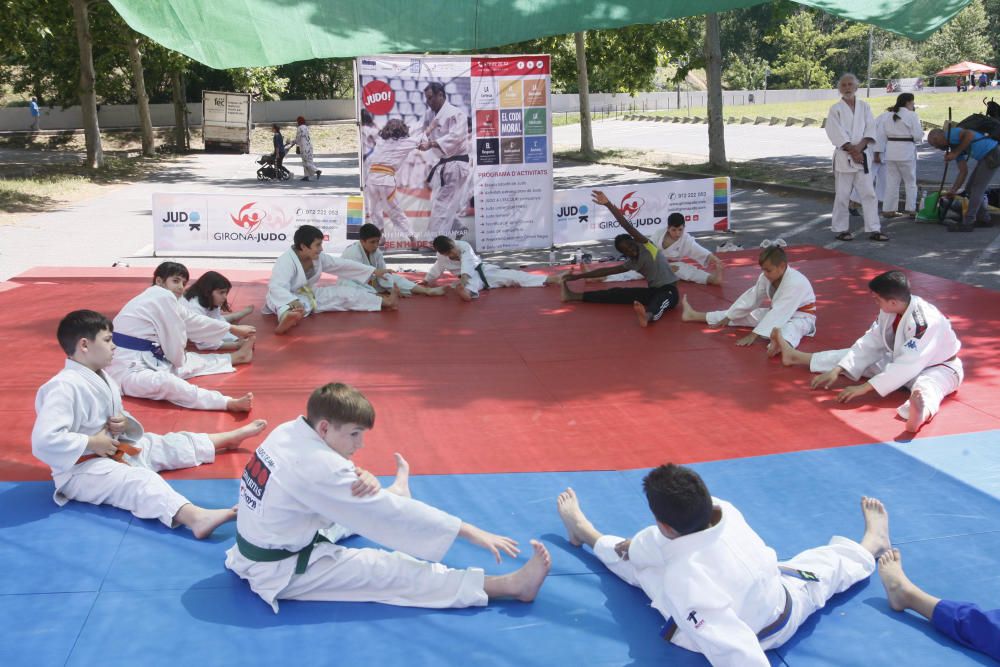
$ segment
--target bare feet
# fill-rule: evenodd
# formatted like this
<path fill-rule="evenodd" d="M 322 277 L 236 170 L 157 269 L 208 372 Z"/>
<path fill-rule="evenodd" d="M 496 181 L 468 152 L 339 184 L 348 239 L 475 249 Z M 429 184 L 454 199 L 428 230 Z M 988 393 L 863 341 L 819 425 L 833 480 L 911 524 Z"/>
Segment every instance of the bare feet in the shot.
<path fill-rule="evenodd" d="M 768 349 L 768 356 L 774 356 L 780 353 L 783 366 L 803 365 L 808 364 L 811 357 L 808 353 L 801 352 L 792 347 L 783 337 L 779 328 L 773 328 L 771 334 Z M 772 354 L 772 349 L 776 350 Z"/>
<path fill-rule="evenodd" d="M 637 318 L 639 326 L 642 328 L 648 327 L 649 321 L 649 316 L 644 305 L 638 301 L 634 301 L 632 306 Z"/>
<path fill-rule="evenodd" d="M 512 573 L 503 577 L 506 596 L 524 602 L 530 602 L 534 600 L 551 568 L 551 557 L 546 547 L 540 542 L 536 540 L 530 540 L 534 552 L 532 556 L 524 566 Z"/>
<path fill-rule="evenodd" d="M 249 412 L 252 408 L 253 396 L 252 392 L 237 399 L 230 399 L 227 401 L 226 410 L 232 412 Z"/>
<path fill-rule="evenodd" d="M 235 351 L 230 354 L 232 364 L 235 365 L 249 363 L 253 357 L 253 350 L 256 339 L 256 335 L 251 335 L 246 338 Z"/>
<path fill-rule="evenodd" d="M 889 551 L 892 547 L 889 532 L 889 524 L 888 515 L 882 503 L 876 498 L 862 497 L 861 506 L 865 522 L 865 531 L 860 544 L 872 554 L 875 558 L 879 558 L 883 553 Z"/>
<path fill-rule="evenodd" d="M 921 389 L 917 388 L 912 391 L 909 398 L 909 415 L 906 421 L 905 431 L 913 433 L 918 432 L 921 427 L 930 417 Z"/>
<path fill-rule="evenodd" d="M 467 302 L 471 302 L 473 299 L 472 295 L 464 285 L 460 283 L 455 285 L 454 289 L 456 293 L 462 301 Z"/>
<path fill-rule="evenodd" d="M 693 321 L 698 321 L 697 312 L 689 304 L 686 295 L 682 295 L 681 300 L 682 312 L 681 319 L 686 322 Z"/>
<path fill-rule="evenodd" d="M 714 267 L 707 280 L 707 283 L 711 285 L 722 285 L 723 281 L 723 271 L 724 267 L 721 262 L 717 262 Z"/>
<path fill-rule="evenodd" d="M 571 488 L 567 488 L 557 499 L 557 509 L 566 529 L 568 542 L 575 546 L 586 544 L 592 547 L 600 535 L 593 525 L 586 517 L 580 507 L 575 491 Z"/>
<path fill-rule="evenodd" d="M 902 568 L 901 555 L 898 549 L 891 549 L 883 554 L 879 559 L 879 575 L 885 589 L 891 608 L 896 611 L 903 611 L 911 606 L 910 602 L 912 595 L 917 589 L 905 574 Z"/>
<path fill-rule="evenodd" d="M 274 333 L 279 335 L 283 334 L 298 324 L 305 316 L 304 310 L 298 309 L 288 309 L 280 318 Z"/>
<path fill-rule="evenodd" d="M 560 283 L 561 295 L 561 302 L 567 302 L 571 300 L 571 293 L 565 280 Z"/>
<path fill-rule="evenodd" d="M 175 523 L 188 527 L 192 532 L 195 538 L 200 540 L 208 537 L 222 524 L 235 520 L 237 515 L 237 510 L 235 506 L 229 509 L 205 509 L 189 503 L 182 506 L 174 517 Z"/>
<path fill-rule="evenodd" d="M 412 292 L 415 294 L 421 294 L 427 296 L 443 296 L 446 294 L 446 290 L 443 286 L 429 287 L 418 285 L 413 288 Z"/>
<path fill-rule="evenodd" d="M 266 420 L 258 419 L 250 422 L 234 430 L 222 433 L 212 434 L 208 436 L 215 447 L 216 451 L 220 451 L 228 449 L 237 449 L 242 442 L 246 439 L 260 434 L 266 428 L 267 424 Z"/>
<path fill-rule="evenodd" d="M 408 463 L 401 454 L 395 452 L 394 456 L 396 460 L 397 470 L 394 483 L 384 490 L 394 494 L 406 497 L 412 497 L 408 483 L 410 470 Z"/>
<path fill-rule="evenodd" d="M 382 303 L 381 310 L 397 310 L 401 296 L 398 287 L 394 285 L 390 293 L 382 297 Z"/>

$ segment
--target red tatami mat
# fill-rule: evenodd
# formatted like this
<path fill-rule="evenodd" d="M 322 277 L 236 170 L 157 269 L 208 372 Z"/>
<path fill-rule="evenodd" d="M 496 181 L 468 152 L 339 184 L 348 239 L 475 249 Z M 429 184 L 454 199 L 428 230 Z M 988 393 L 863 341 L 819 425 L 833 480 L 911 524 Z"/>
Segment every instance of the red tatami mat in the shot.
<path fill-rule="evenodd" d="M 357 461 L 379 475 L 392 472 L 392 451 L 402 451 L 418 474 L 619 469 L 653 466 L 667 460 L 688 462 L 893 440 L 903 433 L 893 408 L 906 399 L 903 391 L 882 399 L 872 394 L 846 406 L 835 403 L 833 391 L 809 391 L 809 371 L 766 359 L 762 343 L 749 349 L 735 347 L 740 330 L 706 332 L 703 326 L 683 323 L 675 310 L 649 329 L 639 329 L 628 306 L 560 303 L 558 287 L 494 290 L 469 305 L 451 297 L 406 299 L 396 313 L 328 313 L 310 317 L 285 338 L 272 335 L 274 320 L 255 312 L 247 321 L 259 327 L 256 359 L 233 374 L 196 378 L 196 383 L 234 395 L 255 392 L 254 417 L 267 418 L 272 426 L 299 415 L 311 390 L 324 382 L 343 381 L 359 386 L 374 403 L 378 421 Z M 0 341 L 0 414 L 5 428 L 0 438 L 0 480 L 46 479 L 49 472 L 30 455 L 35 389 L 64 365 L 53 333 L 60 316 L 75 308 L 92 308 L 110 316 L 148 284 L 149 269 L 41 269 L 0 284 L 0 307 L 7 315 Z M 1000 324 L 1000 294 L 910 271 L 914 290 L 948 313 L 963 343 L 966 383 L 918 437 L 1000 428 L 1000 374 L 995 334 Z M 792 262 L 811 279 L 818 297 L 818 335 L 800 346 L 807 351 L 848 346 L 869 326 L 877 310 L 865 287 L 868 279 L 889 267 L 860 258 L 818 248 L 793 248 Z M 125 398 L 126 407 L 151 431 L 229 429 L 248 417 L 185 410 L 163 403 Z M 756 250 L 728 255 L 725 287 L 681 285 L 694 307 L 702 310 L 723 307 L 756 279 Z M 263 302 L 267 273 L 227 270 L 235 285 L 230 301 L 237 307 Z M 236 477 L 256 440 L 239 452 L 221 455 L 214 465 L 172 474 L 184 478 Z"/>

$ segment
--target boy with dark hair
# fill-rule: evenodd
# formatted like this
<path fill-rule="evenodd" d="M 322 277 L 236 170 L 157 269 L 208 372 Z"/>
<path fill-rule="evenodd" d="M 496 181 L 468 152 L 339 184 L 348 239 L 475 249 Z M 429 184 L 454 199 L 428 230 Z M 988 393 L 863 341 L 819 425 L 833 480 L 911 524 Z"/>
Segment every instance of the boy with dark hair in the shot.
<path fill-rule="evenodd" d="M 351 459 L 363 446 L 364 432 L 373 427 L 376 413 L 368 400 L 352 386 L 332 382 L 315 390 L 308 400 L 306 416 L 278 426 L 258 448 L 247 465 L 242 478 L 237 525 L 237 544 L 228 550 L 226 566 L 240 576 L 277 613 L 279 599 L 359 601 L 428 608 L 454 608 L 486 605 L 489 599 L 513 598 L 528 602 L 535 598 L 552 564 L 543 544 L 532 539 L 533 556 L 525 566 L 506 576 L 485 576 L 481 569 L 456 570 L 438 564 L 458 536 L 489 551 L 500 561 L 502 552 L 514 557 L 519 553 L 515 540 L 485 531 L 411 497 L 408 483 L 409 465 L 402 456 L 396 453 L 397 473 L 394 484 L 383 490 L 374 476 L 355 466 Z M 347 548 L 336 542 L 355 532 L 394 551 Z"/>
<path fill-rule="evenodd" d="M 278 321 L 275 333 L 283 334 L 312 312 L 395 310 L 398 306 L 399 292 L 395 287 L 386 295 L 379 295 L 365 284 L 373 277 L 379 278 L 389 273 L 388 269 L 375 267 L 350 260 L 335 257 L 323 251 L 324 234 L 319 228 L 309 225 L 301 225 L 294 234 L 292 247 L 277 259 L 273 267 L 263 312 L 277 315 Z M 335 274 L 340 280 L 335 285 L 319 287 L 318 283 L 323 273 Z"/>
<path fill-rule="evenodd" d="M 880 500 L 864 497 L 860 503 L 866 527 L 860 543 L 835 535 L 828 545 L 807 550 L 780 564 L 774 550 L 766 546 L 733 505 L 712 496 L 696 471 L 669 463 L 650 472 L 642 483 L 655 523 L 628 539 L 599 532 L 583 513 L 573 488 L 566 489 L 558 498 L 558 510 L 572 545 L 587 544 L 603 564 L 626 582 L 643 590 L 667 621 L 661 637 L 681 647 L 703 654 L 714 667 L 767 667 L 770 663 L 764 651 L 784 645 L 811 614 L 824 607 L 830 597 L 869 577 L 875 571 L 875 558 L 891 548 L 887 515 Z"/>
<path fill-rule="evenodd" d="M 679 280 L 701 284 L 722 285 L 724 264 L 718 257 L 702 246 L 685 230 L 686 222 L 682 213 L 674 212 L 669 215 L 666 228 L 654 242 L 661 247 L 671 269 Z M 642 275 L 635 271 L 628 272 L 606 277 L 605 282 L 621 282 L 642 279 Z M 682 260 L 689 257 L 702 267 L 713 266 L 711 274 Z M 585 271 L 587 266 L 580 267 Z"/>
<path fill-rule="evenodd" d="M 168 527 L 187 526 L 198 540 L 207 537 L 222 523 L 235 519 L 235 509 L 204 509 L 191 503 L 167 484 L 156 472 L 190 467 L 212 462 L 217 451 L 237 448 L 242 441 L 263 431 L 267 423 L 259 419 L 227 433 L 206 434 L 181 432 L 158 435 L 144 432 L 142 426 L 122 407 L 120 386 L 103 370 L 110 364 L 115 352 L 112 322 L 95 311 L 79 310 L 67 314 L 58 325 L 57 338 L 68 358 L 63 369 L 38 390 L 35 404 L 37 416 L 31 437 L 33 455 L 51 467 L 55 487 L 54 500 L 60 507 L 70 500 L 109 505 L 123 509 L 142 519 L 158 519 Z"/>
<path fill-rule="evenodd" d="M 812 388 L 830 388 L 844 371 L 853 381 L 867 376 L 869 381 L 844 388 L 837 396 L 838 402 L 845 403 L 874 390 L 882 397 L 904 386 L 910 389 L 910 399 L 897 408 L 897 412 L 906 422 L 906 430 L 914 433 L 937 413 L 944 398 L 957 390 L 964 377 L 963 365 L 958 356 L 961 344 L 951 327 L 950 321 L 932 304 L 911 293 L 906 275 L 902 271 L 894 270 L 879 275 L 870 281 L 869 288 L 879 308 L 877 319 L 869 329 L 851 348 L 813 353 L 800 352 L 788 345 L 778 330 L 772 331 L 772 344 L 780 348 L 784 365 L 808 365 L 811 371 L 821 374 L 811 380 Z"/>
<path fill-rule="evenodd" d="M 595 190 L 591 193 L 593 202 L 608 208 L 619 224 L 628 233 L 617 235 L 614 240 L 615 249 L 628 259 L 622 264 L 575 273 L 571 272 L 562 278 L 562 298 L 563 302 L 576 301 L 591 303 L 631 304 L 641 327 L 647 327 L 650 322 L 658 321 L 666 311 L 676 306 L 678 302 L 677 280 L 662 250 L 636 229 L 602 191 Z M 615 288 L 582 292 L 573 292 L 566 282 L 581 279 L 599 278 L 619 274 L 634 270 L 647 280 L 647 288 Z"/>
<path fill-rule="evenodd" d="M 114 320 L 114 341 L 119 350 L 107 370 L 128 396 L 168 401 L 185 408 L 247 412 L 252 408 L 252 392 L 235 399 L 217 391 L 204 389 L 187 382 L 188 378 L 214 374 L 234 372 L 234 366 L 252 361 L 256 327 L 218 320 L 192 311 L 181 302 L 189 275 L 185 266 L 175 262 L 163 262 L 155 270 L 152 285 L 125 304 Z M 239 348 L 229 354 L 200 354 L 185 352 L 189 338 L 210 345 L 223 342 L 228 332 L 243 340 Z"/>
<path fill-rule="evenodd" d="M 419 284 L 433 286 L 444 271 L 448 271 L 459 279 L 454 288 L 461 299 L 467 302 L 477 298 L 482 290 L 495 288 L 516 287 L 538 287 L 558 283 L 560 279 L 559 275 L 545 275 L 510 269 L 505 269 L 482 262 L 469 243 L 461 240 L 455 240 L 443 235 L 433 238 L 432 245 L 438 254 L 436 261 Z"/>
<path fill-rule="evenodd" d="M 760 340 L 769 340 L 773 329 L 778 328 L 790 346 L 797 347 L 803 336 L 813 336 L 816 330 L 816 299 L 810 282 L 802 273 L 788 266 L 786 253 L 781 245 L 771 243 L 761 251 L 758 261 L 761 271 L 754 286 L 745 291 L 727 310 L 703 312 L 697 311 L 689 305 L 686 297 L 682 299 L 682 320 L 689 322 L 705 322 L 712 327 L 736 326 L 753 328 L 748 335 L 737 340 L 738 346 L 749 346 Z M 777 346 L 769 342 L 767 350 L 768 356 L 775 356 L 781 351 Z M 770 307 L 762 305 L 770 299 Z"/>
<path fill-rule="evenodd" d="M 375 224 L 365 223 L 359 229 L 359 240 L 348 246 L 342 253 L 342 258 L 370 266 L 376 269 L 387 270 L 387 266 L 382 252 L 379 247 L 382 237 L 382 232 Z M 391 292 L 393 288 L 397 288 L 402 296 L 408 297 L 414 294 L 420 294 L 432 296 L 442 296 L 446 292 L 443 287 L 430 288 L 413 282 L 402 276 L 392 273 L 387 273 L 380 277 L 371 277 L 367 284 L 377 292 L 384 293 Z"/>

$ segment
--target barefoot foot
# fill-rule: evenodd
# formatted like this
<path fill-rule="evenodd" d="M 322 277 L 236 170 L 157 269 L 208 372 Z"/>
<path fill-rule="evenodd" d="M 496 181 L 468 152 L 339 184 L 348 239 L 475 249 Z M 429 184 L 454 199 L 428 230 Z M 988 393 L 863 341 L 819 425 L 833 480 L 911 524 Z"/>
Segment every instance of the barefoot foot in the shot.
<path fill-rule="evenodd" d="M 912 391 L 909 398 L 909 415 L 906 421 L 905 431 L 913 433 L 918 432 L 922 425 L 929 420 L 930 416 L 921 389 L 917 388 Z"/>
<path fill-rule="evenodd" d="M 803 358 L 808 362 L 808 356 L 792 347 L 782 336 L 780 328 L 773 328 L 771 334 L 768 349 L 768 356 L 772 356 L 780 354 L 783 366 L 791 366 L 804 363 Z M 772 354 L 772 347 L 776 351 Z"/>
<path fill-rule="evenodd" d="M 280 318 L 274 333 L 279 335 L 283 334 L 298 324 L 305 316 L 304 310 L 298 309 L 288 309 Z"/>
<path fill-rule="evenodd" d="M 234 430 L 224 433 L 214 434 L 209 436 L 212 441 L 217 451 L 232 449 L 237 449 L 245 439 L 258 435 L 263 432 L 267 425 L 266 420 L 258 419 L 250 422 Z"/>
<path fill-rule="evenodd" d="M 697 321 L 696 312 L 689 304 L 686 295 L 682 295 L 681 300 L 682 312 L 681 319 L 686 322 L 691 321 Z"/>
<path fill-rule="evenodd" d="M 862 497 L 861 506 L 865 523 L 865 531 L 860 544 L 872 554 L 876 559 L 892 548 L 889 530 L 889 522 L 888 515 L 882 503 L 876 498 Z"/>
<path fill-rule="evenodd" d="M 468 290 L 463 284 L 459 283 L 454 288 L 456 293 L 462 301 L 466 302 L 470 302 L 474 299 L 471 294 Z"/>
<path fill-rule="evenodd" d="M 575 492 L 572 488 L 568 488 L 557 498 L 557 509 L 566 529 L 568 541 L 573 545 L 578 547 L 585 543 L 592 545 L 599 535 L 591 522 L 587 519 L 582 510 Z"/>
<path fill-rule="evenodd" d="M 382 298 L 382 303 L 381 310 L 397 310 L 401 296 L 398 286 L 394 285 L 390 293 Z"/>
<path fill-rule="evenodd" d="M 195 538 L 200 540 L 208 537 L 222 524 L 235 520 L 237 515 L 237 510 L 235 506 L 229 509 L 205 509 L 189 503 L 180 508 L 174 518 L 175 522 L 188 527 L 192 532 Z"/>
<path fill-rule="evenodd" d="M 256 340 L 256 335 L 251 335 L 245 339 L 235 351 L 231 353 L 231 361 L 233 365 L 244 364 L 249 363 L 253 358 L 254 347 Z"/>
<path fill-rule="evenodd" d="M 397 470 L 394 482 L 384 490 L 394 494 L 406 497 L 412 497 L 408 483 L 410 471 L 409 465 L 405 458 L 399 453 L 394 454 L 396 462 Z"/>
<path fill-rule="evenodd" d="M 230 399 L 227 401 L 226 410 L 232 412 L 249 412 L 252 408 L 253 396 L 252 392 L 237 399 Z"/>
<path fill-rule="evenodd" d="M 531 558 L 524 566 L 510 575 L 510 596 L 523 602 L 530 602 L 534 600 L 551 568 L 551 557 L 546 547 L 540 542 L 536 540 L 530 540 L 534 552 Z"/>
<path fill-rule="evenodd" d="M 637 317 L 638 324 L 642 328 L 648 327 L 649 321 L 649 316 L 644 305 L 638 301 L 633 301 L 633 310 Z"/>
<path fill-rule="evenodd" d="M 914 594 L 918 589 L 908 578 L 903 571 L 900 553 L 898 549 L 891 549 L 883 554 L 878 560 L 879 568 L 879 575 L 885 589 L 891 608 L 896 611 L 903 611 L 911 607 L 911 600 Z"/>

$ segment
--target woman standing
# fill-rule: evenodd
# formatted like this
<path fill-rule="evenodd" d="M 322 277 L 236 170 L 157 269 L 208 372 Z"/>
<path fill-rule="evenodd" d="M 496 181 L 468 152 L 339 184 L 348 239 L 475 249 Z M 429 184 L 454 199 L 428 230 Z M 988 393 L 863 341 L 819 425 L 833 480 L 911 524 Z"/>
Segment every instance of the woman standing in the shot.
<path fill-rule="evenodd" d="M 897 96 L 896 104 L 890 107 L 876 119 L 876 144 L 881 154 L 876 153 L 876 159 L 885 163 L 885 192 L 882 216 L 886 218 L 894 218 L 900 215 L 897 211 L 899 196 L 899 185 L 901 180 L 905 189 L 904 213 L 913 219 L 916 214 L 917 184 L 916 179 L 916 144 L 922 140 L 923 132 L 920 120 L 914 110 L 914 96 L 910 93 L 902 93 Z"/>
<path fill-rule="evenodd" d="M 315 164 L 313 154 L 313 146 L 311 140 L 310 132 L 304 117 L 300 116 L 296 118 L 297 128 L 295 139 L 292 143 L 296 144 L 300 153 L 304 172 L 304 176 L 299 180 L 308 181 L 314 173 L 317 180 L 322 174 L 321 170 L 318 170 Z"/>

